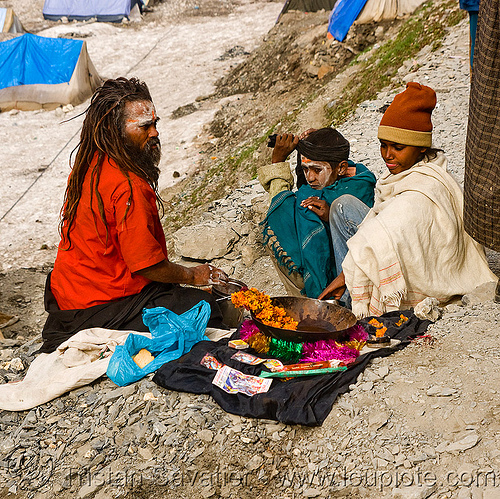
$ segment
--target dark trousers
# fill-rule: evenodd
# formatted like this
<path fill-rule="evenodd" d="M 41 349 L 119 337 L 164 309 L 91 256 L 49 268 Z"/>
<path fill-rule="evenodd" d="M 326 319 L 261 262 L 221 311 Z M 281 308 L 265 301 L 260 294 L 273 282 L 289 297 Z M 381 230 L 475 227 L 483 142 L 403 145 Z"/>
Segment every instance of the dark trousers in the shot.
<path fill-rule="evenodd" d="M 60 310 L 56 300 L 51 290 L 49 273 L 46 282 L 44 300 L 45 309 L 49 314 L 42 332 L 44 343 L 38 352 L 43 353 L 49 353 L 56 350 L 58 346 L 80 330 L 96 327 L 119 330 L 127 330 L 143 332 L 149 331 L 142 321 L 142 309 L 147 308 L 164 307 L 179 315 L 187 311 L 203 299 L 211 305 L 211 315 L 208 323 L 209 327 L 225 328 L 222 319 L 222 314 L 214 297 L 209 293 L 199 289 L 155 282 L 148 284 L 140 293 L 118 300 L 84 309 L 70 310 Z"/>

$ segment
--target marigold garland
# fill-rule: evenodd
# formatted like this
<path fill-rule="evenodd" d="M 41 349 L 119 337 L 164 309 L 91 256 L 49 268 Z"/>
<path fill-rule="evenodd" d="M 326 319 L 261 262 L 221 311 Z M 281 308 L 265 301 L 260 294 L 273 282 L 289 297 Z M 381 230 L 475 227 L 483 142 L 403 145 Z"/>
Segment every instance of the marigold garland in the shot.
<path fill-rule="evenodd" d="M 238 308 L 243 307 L 247 310 L 252 311 L 256 318 L 266 325 L 282 329 L 296 330 L 298 322 L 287 315 L 284 308 L 272 305 L 270 296 L 259 291 L 255 288 L 248 288 L 231 294 L 231 300 L 234 306 Z"/>
<path fill-rule="evenodd" d="M 400 319 L 396 324 L 397 327 L 399 327 L 409 320 L 409 319 L 402 314 L 400 314 Z"/>
<path fill-rule="evenodd" d="M 247 342 L 255 351 L 264 353 L 269 351 L 270 338 L 260 332 L 248 338 Z"/>

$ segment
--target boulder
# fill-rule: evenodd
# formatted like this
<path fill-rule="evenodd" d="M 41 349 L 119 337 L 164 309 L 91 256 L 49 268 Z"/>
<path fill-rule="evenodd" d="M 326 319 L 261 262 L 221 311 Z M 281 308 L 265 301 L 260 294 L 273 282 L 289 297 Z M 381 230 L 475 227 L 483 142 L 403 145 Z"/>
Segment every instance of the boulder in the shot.
<path fill-rule="evenodd" d="M 334 68 L 331 66 L 327 65 L 323 65 L 319 68 L 317 76 L 319 80 L 323 79 L 324 77 L 332 72 Z"/>
<path fill-rule="evenodd" d="M 495 296 L 496 282 L 489 282 L 481 285 L 477 287 L 472 291 L 468 293 L 462 297 L 462 301 L 463 305 L 467 306 L 476 305 L 490 301 L 493 301 Z"/>
<path fill-rule="evenodd" d="M 173 234 L 174 245 L 176 254 L 183 257 L 196 260 L 209 261 L 217 258 L 221 258 L 231 251 L 235 243 L 239 238 L 235 231 L 229 228 L 222 226 L 197 225 L 197 226 L 184 227 L 180 229 Z"/>

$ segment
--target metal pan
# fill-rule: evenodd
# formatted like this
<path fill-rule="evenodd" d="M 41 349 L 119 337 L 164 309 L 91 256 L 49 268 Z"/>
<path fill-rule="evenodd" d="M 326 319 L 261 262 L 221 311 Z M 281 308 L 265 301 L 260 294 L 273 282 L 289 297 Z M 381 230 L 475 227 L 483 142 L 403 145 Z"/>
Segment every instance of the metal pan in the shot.
<path fill-rule="evenodd" d="M 330 339 L 340 340 L 346 335 L 346 330 L 356 324 L 356 318 L 351 311 L 334 303 L 303 297 L 282 296 L 270 298 L 272 305 L 283 307 L 289 316 L 299 322 L 296 330 L 283 329 L 265 325 L 251 314 L 253 320 L 262 333 L 278 339 L 299 342 L 311 342 Z"/>
<path fill-rule="evenodd" d="M 244 308 L 235 308 L 230 299 L 232 293 L 240 291 L 242 287 L 246 287 L 246 284 L 241 281 L 230 279 L 227 283 L 215 285 L 212 286 L 212 293 L 218 303 L 223 316 L 223 322 L 231 328 L 239 326 L 243 320 Z"/>

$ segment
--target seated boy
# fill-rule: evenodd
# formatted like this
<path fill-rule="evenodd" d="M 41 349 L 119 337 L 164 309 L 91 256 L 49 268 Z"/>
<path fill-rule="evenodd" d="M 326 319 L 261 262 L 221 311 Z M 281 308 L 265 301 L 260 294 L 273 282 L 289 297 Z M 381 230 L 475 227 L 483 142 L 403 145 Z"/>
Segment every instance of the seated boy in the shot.
<path fill-rule="evenodd" d="M 277 135 L 272 157 L 272 164 L 258 168 L 258 179 L 271 196 L 271 203 L 266 217 L 262 224 L 264 228 L 264 242 L 271 250 L 288 293 L 294 295 L 302 294 L 315 299 L 339 272 L 344 255 L 336 255 L 334 242 L 329 229 L 329 222 L 349 225 L 349 211 L 354 210 L 366 214 L 373 205 L 375 177 L 364 165 L 349 160 L 349 143 L 336 129 L 324 128 L 317 130 L 308 130 L 299 137 L 291 134 Z M 290 153 L 297 148 L 297 192 L 292 192 L 294 181 L 289 165 L 286 160 Z"/>

